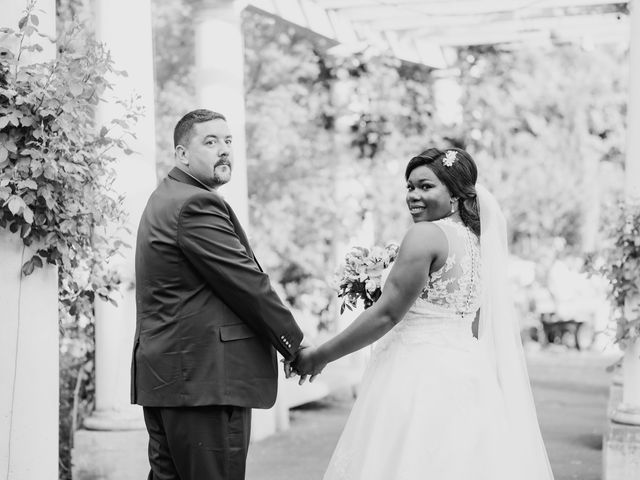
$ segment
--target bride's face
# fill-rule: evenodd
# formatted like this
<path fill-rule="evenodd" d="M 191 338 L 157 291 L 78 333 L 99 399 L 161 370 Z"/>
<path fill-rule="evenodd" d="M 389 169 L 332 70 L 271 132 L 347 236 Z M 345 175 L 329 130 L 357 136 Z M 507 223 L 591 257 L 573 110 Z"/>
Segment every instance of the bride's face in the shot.
<path fill-rule="evenodd" d="M 409 210 L 413 218 L 414 222 L 427 221 L 434 221 L 443 218 L 450 214 L 451 208 L 451 196 L 446 186 L 442 183 L 431 169 L 426 166 L 418 166 L 411 172 L 407 181 L 407 192 L 406 199 Z"/>

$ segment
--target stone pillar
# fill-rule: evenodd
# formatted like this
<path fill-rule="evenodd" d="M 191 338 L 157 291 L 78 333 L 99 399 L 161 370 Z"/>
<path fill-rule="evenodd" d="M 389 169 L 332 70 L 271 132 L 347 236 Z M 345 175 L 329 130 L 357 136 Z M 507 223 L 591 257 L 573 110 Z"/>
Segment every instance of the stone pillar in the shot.
<path fill-rule="evenodd" d="M 231 181 L 219 190 L 233 207 L 242 224 L 249 230 L 246 160 L 244 83 L 244 48 L 240 14 L 245 3 L 237 0 L 200 0 L 194 15 L 195 23 L 195 55 L 198 108 L 206 108 L 223 114 L 227 118 L 233 137 L 234 168 Z"/>
<path fill-rule="evenodd" d="M 625 195 L 628 202 L 640 202 L 640 136 L 636 135 L 640 127 L 640 75 L 640 0 L 634 0 L 631 5 L 629 69 L 630 73 L 629 84 L 627 134 L 627 143 L 625 169 Z M 625 349 L 625 354 L 623 362 L 623 400 L 612 416 L 614 421 L 640 426 L 640 342 L 636 341 Z M 625 313 L 630 319 L 640 315 L 640 297 L 629 301 L 625 308 Z M 640 272 L 637 280 L 640 284 Z"/>
<path fill-rule="evenodd" d="M 459 125 L 462 121 L 462 117 L 463 111 L 460 102 L 462 91 L 454 72 L 450 70 L 435 71 L 435 80 L 433 85 L 436 110 L 438 116 L 444 124 L 450 126 Z"/>
<path fill-rule="evenodd" d="M 634 480 L 640 478 L 640 341 L 637 340 L 625 348 L 622 370 L 623 381 L 622 388 L 622 400 L 613 411 L 604 441 L 603 452 L 604 480 Z M 640 0 L 632 0 L 630 7 L 630 42 L 629 65 L 630 74 L 629 83 L 626 160 L 625 167 L 625 196 L 628 201 L 640 201 L 640 138 L 637 134 L 640 124 L 640 60 Z M 638 298 L 631 301 L 625 306 L 626 314 L 638 315 L 640 302 Z"/>
<path fill-rule="evenodd" d="M 336 72 L 337 78 L 331 83 L 331 103 L 334 114 L 333 165 L 335 188 L 333 193 L 339 204 L 344 206 L 344 211 L 353 213 L 359 210 L 361 201 L 366 195 L 366 190 L 374 188 L 368 180 L 363 181 L 358 178 L 358 167 L 354 165 L 353 158 L 357 154 L 352 146 L 353 137 L 351 129 L 359 114 L 352 105 L 357 95 L 357 82 L 350 78 L 345 68 L 339 68 Z M 362 246 L 368 248 L 375 244 L 375 219 L 372 211 L 367 211 L 359 225 L 354 225 L 350 236 L 341 242 L 342 235 L 340 231 L 342 223 L 338 218 L 334 223 L 336 230 L 333 237 L 334 247 L 334 265 L 342 265 L 347 252 L 354 246 Z M 367 362 L 370 348 L 364 348 L 345 357 L 339 361 L 351 372 L 361 372 Z M 346 308 L 342 316 L 339 312 L 342 300 L 335 296 L 333 310 L 336 321 L 336 333 L 340 332 L 353 322 L 362 310 L 351 311 Z M 328 339 L 324 337 L 319 343 Z M 317 380 L 323 380 L 321 375 Z"/>
<path fill-rule="evenodd" d="M 630 22 L 629 85 L 627 119 L 627 130 L 625 176 L 625 191 L 627 199 L 640 200 L 640 137 L 637 133 L 640 129 L 640 4 L 639 0 L 631 0 L 630 5 Z"/>
<path fill-rule="evenodd" d="M 85 428 L 103 430 L 144 428 L 140 407 L 129 405 L 130 367 L 135 321 L 134 258 L 136 233 L 139 220 L 147 200 L 156 185 L 155 159 L 154 92 L 152 37 L 150 0 L 94 0 L 96 36 L 110 50 L 116 69 L 127 71 L 127 77 L 113 76 L 109 79 L 113 84 L 113 89 L 99 106 L 96 113 L 97 126 L 106 125 L 114 118 L 121 118 L 124 113 L 123 107 L 115 103 L 115 99 L 128 100 L 137 94 L 146 114 L 132 127 L 137 139 L 129 141 L 129 146 L 135 153 L 129 155 L 119 152 L 116 166 L 117 178 L 115 185 L 116 191 L 124 195 L 124 208 L 128 215 L 128 227 L 132 232 L 123 239 L 133 248 L 121 250 L 122 257 L 114 257 L 112 262 L 120 271 L 123 281 L 117 307 L 98 300 L 96 306 L 96 410 L 84 423 Z"/>
<path fill-rule="evenodd" d="M 2 308 L 2 332 L 0 342 L 0 477 L 9 480 L 58 477 L 59 369 L 58 285 L 57 268 L 47 264 L 26 277 L 21 275 L 21 266 L 33 255 L 34 249 L 24 247 L 21 239 L 7 230 L 0 230 L 0 304 Z M 4 0 L 1 7 L 0 26 L 18 30 L 18 22 L 26 5 L 24 0 Z M 55 0 L 41 0 L 37 6 L 40 32 L 55 39 Z M 35 35 L 31 38 L 44 46 L 43 52 L 27 52 L 21 58 L 22 63 L 31 63 L 50 60 L 55 56 L 55 45 Z"/>
<path fill-rule="evenodd" d="M 0 305 L 2 305 L 3 333 L 0 338 L 0 429 L 2 441 L 0 448 L 0 475 L 9 480 L 18 480 L 34 478 L 57 478 L 58 471 L 59 367 L 58 287 L 57 268 L 47 264 L 41 269 L 36 269 L 28 278 L 21 275 L 21 266 L 33 255 L 34 250 L 25 247 L 17 235 L 2 230 L 0 234 L 0 269 L 2 276 L 0 283 Z M 33 460 L 37 451 L 37 461 Z"/>

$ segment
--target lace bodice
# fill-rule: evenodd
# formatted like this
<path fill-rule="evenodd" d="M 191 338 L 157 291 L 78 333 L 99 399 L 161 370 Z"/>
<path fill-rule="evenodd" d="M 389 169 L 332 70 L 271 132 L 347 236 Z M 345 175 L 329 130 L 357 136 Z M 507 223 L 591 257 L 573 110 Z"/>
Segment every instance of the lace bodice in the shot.
<path fill-rule="evenodd" d="M 425 302 L 450 312 L 462 315 L 474 315 L 479 307 L 480 269 L 479 240 L 471 230 L 462 224 L 446 218 L 433 222 L 443 230 L 448 241 L 449 251 L 445 265 L 440 269 L 430 274 L 429 279 L 417 302 Z"/>
<path fill-rule="evenodd" d="M 430 274 L 428 281 L 418 298 L 403 319 L 386 335 L 378 343 L 377 350 L 380 354 L 393 344 L 414 344 L 426 343 L 450 348 L 467 350 L 474 347 L 475 339 L 472 334 L 471 325 L 479 308 L 480 296 L 480 261 L 479 240 L 472 231 L 462 224 L 446 219 L 433 222 L 440 227 L 447 238 L 449 249 L 447 260 L 442 268 Z"/>

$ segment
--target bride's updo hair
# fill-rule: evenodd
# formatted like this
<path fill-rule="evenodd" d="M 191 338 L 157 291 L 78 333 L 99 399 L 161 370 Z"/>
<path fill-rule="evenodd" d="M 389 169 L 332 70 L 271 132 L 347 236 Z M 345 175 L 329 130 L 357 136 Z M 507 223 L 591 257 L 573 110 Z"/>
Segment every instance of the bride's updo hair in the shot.
<path fill-rule="evenodd" d="M 445 150 L 431 148 L 410 159 L 404 175 L 407 180 L 412 171 L 419 166 L 426 166 L 432 170 L 438 178 L 447 188 L 452 197 L 458 198 L 458 207 L 461 218 L 465 225 L 471 229 L 476 235 L 480 237 L 480 221 L 477 195 L 475 186 L 478 176 L 477 167 L 471 156 L 464 150 L 457 148 L 449 148 Z M 447 152 L 455 152 L 455 159 L 451 153 L 447 156 Z"/>

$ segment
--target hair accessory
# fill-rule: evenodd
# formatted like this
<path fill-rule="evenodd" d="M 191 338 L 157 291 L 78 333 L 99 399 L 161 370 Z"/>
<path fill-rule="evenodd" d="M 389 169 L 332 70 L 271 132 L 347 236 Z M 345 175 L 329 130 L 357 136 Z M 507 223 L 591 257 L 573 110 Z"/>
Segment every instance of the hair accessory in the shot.
<path fill-rule="evenodd" d="M 457 152 L 453 150 L 448 150 L 445 155 L 445 156 L 442 161 L 443 165 L 447 166 L 445 167 L 450 167 L 454 164 L 457 159 L 456 154 Z"/>

